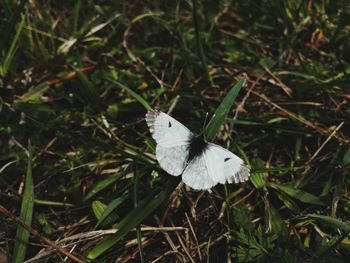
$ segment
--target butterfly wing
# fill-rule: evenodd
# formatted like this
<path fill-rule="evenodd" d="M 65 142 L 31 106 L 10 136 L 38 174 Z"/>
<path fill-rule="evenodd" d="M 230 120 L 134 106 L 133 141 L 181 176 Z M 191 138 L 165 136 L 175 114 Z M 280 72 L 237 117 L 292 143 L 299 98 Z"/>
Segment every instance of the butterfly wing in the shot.
<path fill-rule="evenodd" d="M 208 173 L 212 180 L 223 184 L 227 182 L 230 183 L 234 182 L 237 183 L 247 181 L 250 175 L 250 171 L 248 167 L 244 164 L 243 160 L 231 152 L 224 148 L 213 143 L 209 143 L 207 148 L 205 152 L 203 153 Z"/>
<path fill-rule="evenodd" d="M 162 168 L 171 175 L 177 176 L 182 174 L 182 178 L 185 183 L 194 189 L 201 190 L 208 189 L 214 186 L 218 183 L 222 183 L 243 182 L 247 180 L 250 174 L 250 170 L 243 162 L 243 160 L 231 152 L 217 145 L 210 143 L 202 153 L 194 158 L 188 163 L 190 142 L 194 135 L 183 125 L 179 122 L 165 113 L 157 111 L 149 111 L 146 115 L 146 120 L 153 137 L 157 143 L 156 152 L 156 156 Z"/>
<path fill-rule="evenodd" d="M 170 116 L 162 112 L 156 111 L 149 111 L 146 115 L 146 121 L 153 137 L 157 143 L 156 152 L 156 156 L 159 163 L 162 168 L 163 169 L 170 174 L 176 176 L 180 175 L 186 167 L 189 151 L 188 147 L 190 139 L 193 135 L 186 127 L 176 120 Z"/>
<path fill-rule="evenodd" d="M 182 177 L 183 182 L 187 185 L 194 189 L 199 190 L 203 190 L 208 189 L 216 185 L 218 182 L 217 180 L 213 180 L 213 178 L 209 175 L 209 171 L 207 162 L 206 162 L 204 154 L 200 154 L 202 155 L 197 156 L 189 162 L 184 171 Z"/>

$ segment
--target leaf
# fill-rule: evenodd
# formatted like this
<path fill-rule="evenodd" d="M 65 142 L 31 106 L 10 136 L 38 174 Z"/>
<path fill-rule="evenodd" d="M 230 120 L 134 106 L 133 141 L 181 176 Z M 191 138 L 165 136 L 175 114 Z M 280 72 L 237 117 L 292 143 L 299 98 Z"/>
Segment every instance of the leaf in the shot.
<path fill-rule="evenodd" d="M 32 151 L 30 141 L 29 144 L 29 152 L 27 168 L 25 183 L 25 187 L 22 199 L 21 209 L 20 216 L 21 221 L 28 226 L 31 226 L 33 214 L 34 206 L 34 190 L 32 174 Z M 28 241 L 31 234 L 24 228 L 20 225 L 17 226 L 16 239 L 12 262 L 13 263 L 20 263 L 24 261 L 26 253 Z"/>
<path fill-rule="evenodd" d="M 115 175 L 108 177 L 105 179 L 101 181 L 88 193 L 84 199 L 84 201 L 86 201 L 93 197 L 96 194 L 112 184 L 116 181 L 122 177 L 127 173 L 123 171 L 123 172 L 116 173 Z"/>
<path fill-rule="evenodd" d="M 95 259 L 105 251 L 110 248 L 126 235 L 129 231 L 142 222 L 142 220 L 152 213 L 155 209 L 165 201 L 173 191 L 178 184 L 178 178 L 172 176 L 169 182 L 161 192 L 153 198 L 154 193 L 152 193 L 145 199 L 138 203 L 137 207 L 136 207 L 121 221 L 120 221 L 116 227 L 118 231 L 115 235 L 108 237 L 104 238 L 91 250 L 89 252 L 87 256 L 90 259 Z"/>
<path fill-rule="evenodd" d="M 151 111 L 152 111 L 152 107 L 148 104 L 146 100 L 142 98 L 142 97 L 126 86 L 119 82 L 115 80 L 111 79 L 108 79 L 112 82 L 116 84 L 121 88 L 127 92 L 133 97 L 142 105 L 144 106 L 146 110 Z"/>
<path fill-rule="evenodd" d="M 344 155 L 343 160 L 343 164 L 345 165 L 349 165 L 350 163 L 350 148 L 349 148 Z"/>
<path fill-rule="evenodd" d="M 19 101 L 26 102 L 38 99 L 42 96 L 43 93 L 47 91 L 50 87 L 48 82 L 44 81 L 46 82 L 41 83 L 33 88 L 29 89 L 30 90 L 21 96 L 19 98 L 16 102 Z"/>
<path fill-rule="evenodd" d="M 344 222 L 339 219 L 329 216 L 313 214 L 309 214 L 308 217 L 325 224 L 326 225 L 327 225 L 334 228 L 339 229 L 342 231 L 346 232 L 350 232 L 350 224 L 348 224 Z"/>
<path fill-rule="evenodd" d="M 258 189 L 264 187 L 266 184 L 266 180 L 263 174 L 264 173 L 255 172 L 251 174 L 250 180 L 256 189 Z"/>
<path fill-rule="evenodd" d="M 323 241 L 321 245 L 316 253 L 314 259 L 310 262 L 314 263 L 323 262 L 345 262 L 343 261 L 337 261 L 338 258 L 334 256 L 334 257 L 331 256 L 335 255 L 330 250 L 334 249 L 348 236 L 349 232 L 347 232 L 337 236 L 331 238 L 331 239 L 324 237 L 323 236 Z"/>
<path fill-rule="evenodd" d="M 120 197 L 119 197 L 115 199 L 107 205 L 103 212 L 98 219 L 98 221 L 94 228 L 94 229 L 98 229 L 97 228 L 101 223 L 103 221 L 121 204 L 126 200 L 127 196 L 125 195 Z"/>
<path fill-rule="evenodd" d="M 82 96 L 86 95 L 86 101 L 94 108 L 96 108 L 99 104 L 100 99 L 98 91 L 96 88 L 96 87 L 93 82 L 89 80 L 89 79 L 85 74 L 85 73 L 78 68 L 73 66 L 72 66 L 82 84 L 81 91 Z"/>
<path fill-rule="evenodd" d="M 269 69 L 277 63 L 271 58 L 269 57 L 264 57 L 259 60 L 259 64 L 264 68 L 268 68 Z"/>
<path fill-rule="evenodd" d="M 289 196 L 282 192 L 276 192 L 276 196 L 282 201 L 287 208 L 293 212 L 293 213 L 298 214 L 300 213 L 300 210 L 296 203 Z"/>
<path fill-rule="evenodd" d="M 19 37 L 20 36 L 25 24 L 26 20 L 26 16 L 23 14 L 21 14 L 21 20 L 19 24 L 15 35 L 11 43 L 10 49 L 8 51 L 3 61 L 2 65 L 0 65 L 0 76 L 4 77 L 7 73 L 9 69 L 16 51 L 16 48 Z"/>
<path fill-rule="evenodd" d="M 92 209 L 95 216 L 99 221 L 99 222 L 103 223 L 103 226 L 106 226 L 112 224 L 116 221 L 118 217 L 116 213 L 112 213 L 113 211 L 106 216 L 102 221 L 101 218 L 105 211 L 107 207 L 108 206 L 98 200 L 93 202 L 92 203 Z"/>
<path fill-rule="evenodd" d="M 224 123 L 231 108 L 234 103 L 237 96 L 241 88 L 244 84 L 246 81 L 246 77 L 243 77 L 239 82 L 234 85 L 234 86 L 226 96 L 215 112 L 215 113 L 208 124 L 206 128 L 206 135 L 208 140 L 213 140 L 222 123 Z"/>
<path fill-rule="evenodd" d="M 294 198 L 302 202 L 311 204 L 320 205 L 324 205 L 324 204 L 318 197 L 313 195 L 309 193 L 293 187 L 288 185 L 281 185 L 273 183 L 270 183 L 270 186 L 281 191 Z"/>
<path fill-rule="evenodd" d="M 64 54 L 68 53 L 71 48 L 75 45 L 78 39 L 74 37 L 71 37 L 71 38 L 67 40 L 62 44 L 61 45 L 57 50 L 57 53 L 60 54 L 64 55 Z"/>
<path fill-rule="evenodd" d="M 85 37 L 89 37 L 91 36 L 102 29 L 108 25 L 114 20 L 117 18 L 118 18 L 122 15 L 118 13 L 116 14 L 110 19 L 104 23 L 102 23 L 92 28 L 85 36 Z"/>
<path fill-rule="evenodd" d="M 253 158 L 251 161 L 251 163 L 254 168 L 254 172 L 252 172 L 252 174 L 250 178 L 250 180 L 255 187 L 256 189 L 263 188 L 265 185 L 266 187 L 267 181 L 268 173 L 264 172 L 258 172 L 259 169 L 266 169 L 265 166 L 264 162 L 259 158 Z"/>

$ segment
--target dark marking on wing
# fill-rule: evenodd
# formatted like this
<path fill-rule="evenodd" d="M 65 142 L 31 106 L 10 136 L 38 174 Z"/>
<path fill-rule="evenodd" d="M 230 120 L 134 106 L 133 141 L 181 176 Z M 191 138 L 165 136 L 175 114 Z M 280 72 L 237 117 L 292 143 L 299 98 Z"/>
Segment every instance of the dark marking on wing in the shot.
<path fill-rule="evenodd" d="M 169 122 L 168 127 L 170 128 L 172 125 L 170 121 Z"/>
<path fill-rule="evenodd" d="M 232 159 L 228 157 L 223 160 L 226 162 L 230 159 Z"/>

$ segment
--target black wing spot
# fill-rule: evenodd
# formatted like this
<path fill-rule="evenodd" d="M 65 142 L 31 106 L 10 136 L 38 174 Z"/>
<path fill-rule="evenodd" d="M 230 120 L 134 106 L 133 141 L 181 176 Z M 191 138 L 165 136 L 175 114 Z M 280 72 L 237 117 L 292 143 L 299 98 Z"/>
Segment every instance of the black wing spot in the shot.
<path fill-rule="evenodd" d="M 168 127 L 170 128 L 172 125 L 170 121 L 169 122 Z"/>
<path fill-rule="evenodd" d="M 228 157 L 223 160 L 226 162 L 230 159 L 232 159 Z"/>

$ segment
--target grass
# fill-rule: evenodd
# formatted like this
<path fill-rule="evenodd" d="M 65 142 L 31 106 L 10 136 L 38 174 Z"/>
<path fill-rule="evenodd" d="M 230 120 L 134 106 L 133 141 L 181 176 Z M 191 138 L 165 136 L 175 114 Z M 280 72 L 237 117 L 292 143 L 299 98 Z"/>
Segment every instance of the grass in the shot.
<path fill-rule="evenodd" d="M 39 262 L 62 262 L 66 256 L 73 262 L 228 262 L 346 262 L 350 252 L 349 231 L 350 202 L 348 193 L 350 160 L 349 135 L 349 103 L 350 43 L 349 4 L 345 1 L 212 1 L 139 2 L 135 1 L 77 1 L 61 4 L 54 1 L 0 1 L 0 207 L 0 257 L 7 257 L 10 263 L 40 258 Z M 193 191 L 161 170 L 154 156 L 155 145 L 144 121 L 146 111 L 153 108 L 168 112 L 192 130 L 200 132 L 206 113 L 214 117 L 207 126 L 208 138 L 236 153 L 251 167 L 252 175 L 247 183 L 236 185 L 218 185 L 210 191 Z"/>

